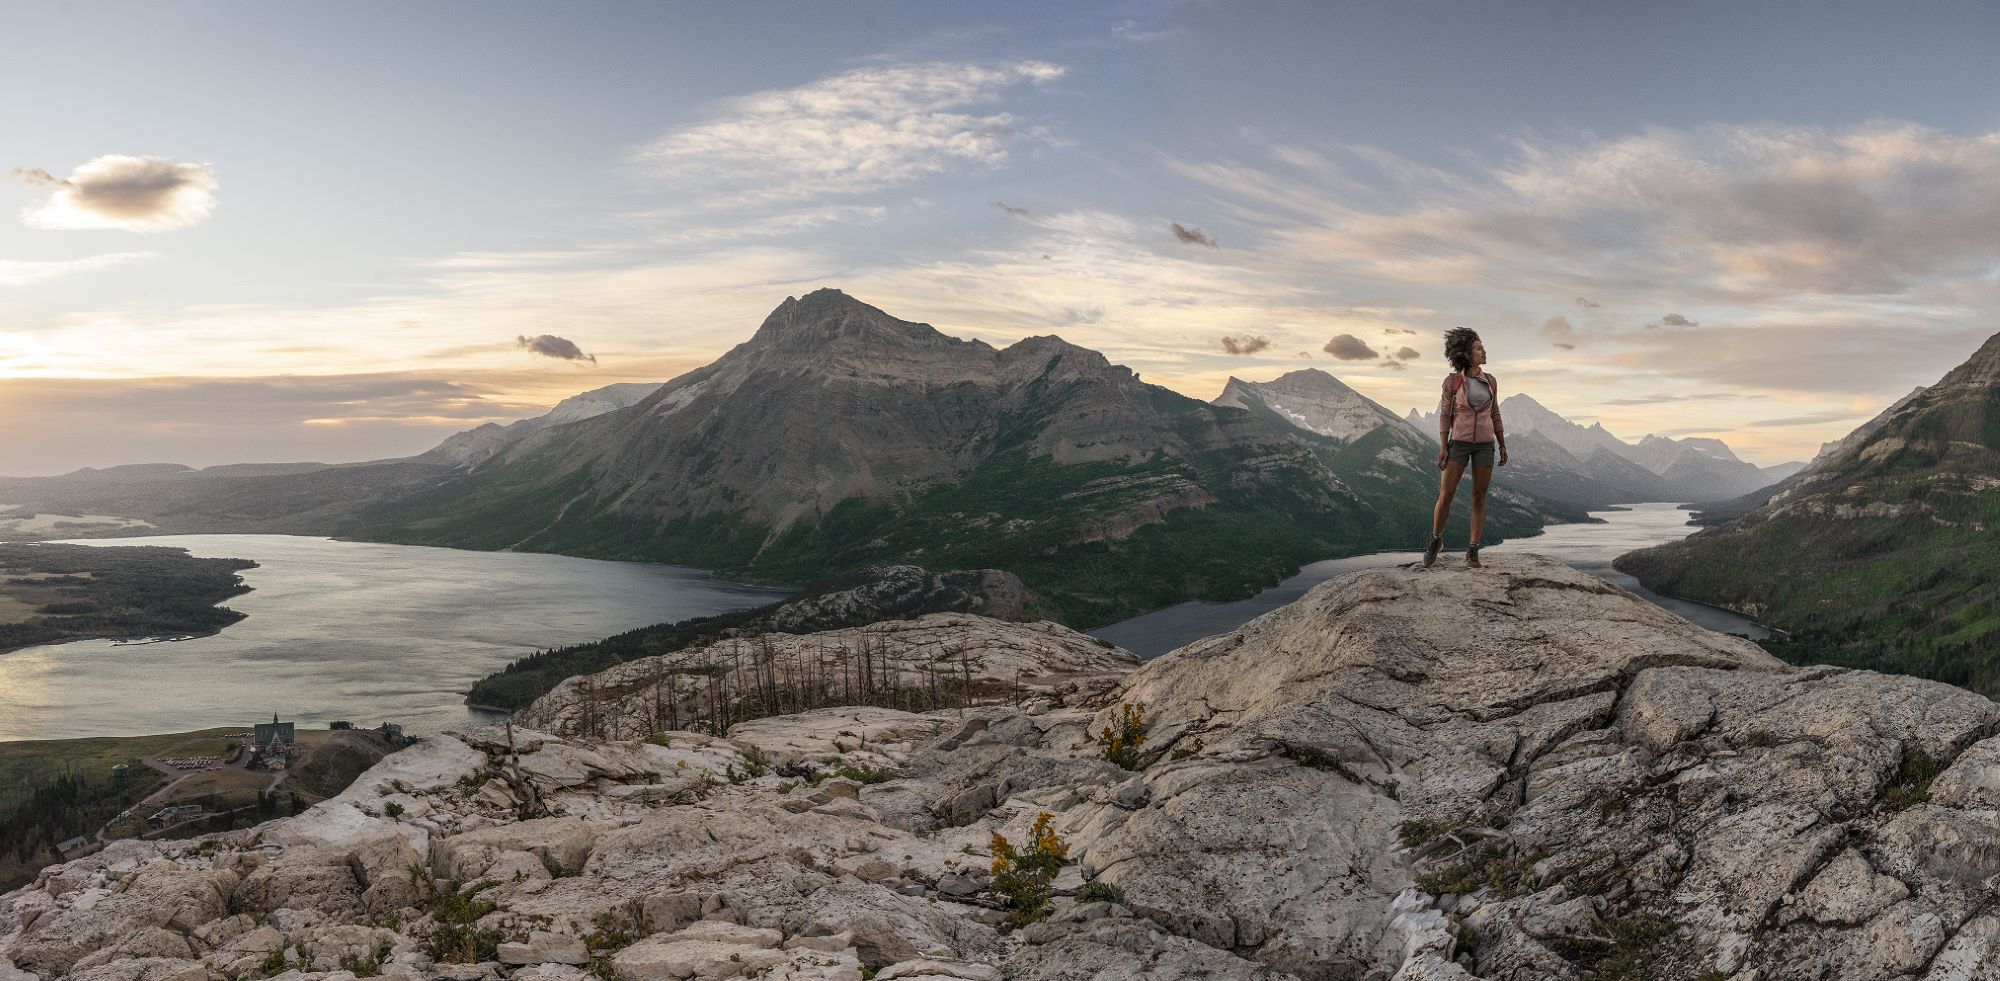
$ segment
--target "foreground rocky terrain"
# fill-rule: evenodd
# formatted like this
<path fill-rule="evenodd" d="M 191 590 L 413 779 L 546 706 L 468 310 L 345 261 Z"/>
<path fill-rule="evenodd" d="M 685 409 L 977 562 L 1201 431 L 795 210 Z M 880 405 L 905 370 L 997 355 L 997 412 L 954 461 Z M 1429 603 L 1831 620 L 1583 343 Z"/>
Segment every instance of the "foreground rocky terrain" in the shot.
<path fill-rule="evenodd" d="M 1999 979 L 2000 711 L 1987 699 L 1939 683 L 1831 668 L 1791 669 L 1746 641 L 1697 628 L 1598 580 L 1532 555 L 1499 555 L 1484 569 L 1383 569 L 1331 580 L 1284 609 L 1140 666 L 1056 629 L 965 617 L 955 630 L 1058 660 L 1002 703 L 918 713 L 877 706 L 823 708 L 736 723 L 722 736 L 671 730 L 628 742 L 572 738 L 521 727 L 433 737 L 382 762 L 343 794 L 297 817 L 189 843 L 128 844 L 46 871 L 36 884 L 0 898 L 0 981 L 63 977 L 124 981 L 383 976 L 429 978 L 1140 979 Z M 1038 917 L 1000 898 L 1029 854 L 1063 859 Z M 541 716 L 559 729 L 574 698 Z"/>

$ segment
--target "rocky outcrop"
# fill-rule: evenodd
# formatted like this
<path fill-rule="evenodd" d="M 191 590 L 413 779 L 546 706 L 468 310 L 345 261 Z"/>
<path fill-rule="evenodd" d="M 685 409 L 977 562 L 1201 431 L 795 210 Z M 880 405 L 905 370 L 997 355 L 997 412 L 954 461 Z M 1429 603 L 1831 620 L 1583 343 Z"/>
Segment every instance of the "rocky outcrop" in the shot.
<path fill-rule="evenodd" d="M 1832 668 L 1792 669 L 1746 641 L 1702 630 L 1600 581 L 1531 555 L 1490 557 L 1486 570 L 1390 568 L 1329 580 L 1292 605 L 1128 671 L 1079 673 L 1008 702 L 922 714 L 866 705 L 763 717 L 716 736 L 670 730 L 643 742 L 576 740 L 519 727 L 434 737 L 383 761 L 340 796 L 294 818 L 193 842 L 127 843 L 47 871 L 34 886 L 0 897 L 0 967 L 51 978 L 353 977 L 652 978 L 1259 979 L 1993 979 L 1999 962 L 2000 708 L 1944 684 Z M 1042 917 L 1016 924 L 994 876 L 995 850 L 1024 849 L 1043 814 L 1050 847 L 1067 853 Z"/>
<path fill-rule="evenodd" d="M 663 655 L 630 661 L 599 673 L 568 679 L 518 713 L 515 721 L 530 728 L 572 737 L 641 738 L 662 729 L 683 727 L 706 711 L 712 721 L 720 703 L 726 718 L 761 716 L 789 706 L 869 700 L 955 697 L 988 701 L 1083 676 L 1119 677 L 1139 664 L 1136 655 L 1049 621 L 1019 624 L 963 613 L 937 614 L 806 634 L 775 632 L 722 640 Z"/>

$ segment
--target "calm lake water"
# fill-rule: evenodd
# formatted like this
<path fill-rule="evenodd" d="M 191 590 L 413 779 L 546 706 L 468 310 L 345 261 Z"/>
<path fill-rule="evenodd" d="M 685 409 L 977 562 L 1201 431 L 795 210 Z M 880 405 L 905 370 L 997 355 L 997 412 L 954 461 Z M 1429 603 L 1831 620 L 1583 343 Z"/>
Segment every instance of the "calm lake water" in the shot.
<path fill-rule="evenodd" d="M 215 635 L 178 642 L 124 645 L 88 640 L 0 654 L 0 740 L 158 733 L 257 721 L 274 713 L 313 729 L 337 719 L 371 726 L 383 721 L 400 722 L 413 734 L 464 724 L 471 716 L 462 695 L 476 679 L 536 649 L 595 640 L 641 626 L 761 605 L 790 592 L 712 580 L 703 569 L 522 553 L 479 552 L 268 535 L 196 535 L 84 541 L 90 545 L 140 544 L 185 547 L 198 557 L 241 557 L 261 564 L 240 574 L 254 590 L 224 604 L 249 616 Z"/>
<path fill-rule="evenodd" d="M 1539 536 L 1516 539 L 1482 549 L 1482 555 L 1493 556 L 1516 552 L 1534 552 L 1553 558 L 1632 592 L 1688 620 L 1714 630 L 1762 638 L 1772 631 L 1728 610 L 1660 596 L 1641 587 L 1635 579 L 1610 567 L 1614 557 L 1629 551 L 1686 537 L 1697 529 L 1687 522 L 1690 514 L 1672 503 L 1632 504 L 1629 510 L 1589 512 L 1605 522 L 1550 525 Z M 1377 553 L 1322 561 L 1303 567 L 1298 574 L 1250 599 L 1221 604 L 1186 602 L 1103 627 L 1090 633 L 1150 659 L 1202 638 L 1228 632 L 1258 616 L 1299 599 L 1312 586 L 1350 572 L 1421 561 L 1422 551 Z M 1458 552 L 1447 552 L 1440 560 L 1462 564 L 1465 530 L 1462 524 L 1446 536 L 1447 545 L 1457 542 Z"/>

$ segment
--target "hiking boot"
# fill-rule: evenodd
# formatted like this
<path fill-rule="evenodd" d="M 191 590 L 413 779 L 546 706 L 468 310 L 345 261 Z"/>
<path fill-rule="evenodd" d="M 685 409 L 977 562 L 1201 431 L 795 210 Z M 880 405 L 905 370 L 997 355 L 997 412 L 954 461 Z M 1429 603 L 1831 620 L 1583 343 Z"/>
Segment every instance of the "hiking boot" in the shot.
<path fill-rule="evenodd" d="M 1478 553 L 1481 546 L 1477 543 L 1472 543 L 1468 548 L 1466 554 L 1466 568 L 1482 568 Z"/>
<path fill-rule="evenodd" d="M 1442 548 L 1442 537 L 1434 534 L 1424 552 L 1423 564 L 1426 568 L 1431 567 L 1435 562 Z"/>

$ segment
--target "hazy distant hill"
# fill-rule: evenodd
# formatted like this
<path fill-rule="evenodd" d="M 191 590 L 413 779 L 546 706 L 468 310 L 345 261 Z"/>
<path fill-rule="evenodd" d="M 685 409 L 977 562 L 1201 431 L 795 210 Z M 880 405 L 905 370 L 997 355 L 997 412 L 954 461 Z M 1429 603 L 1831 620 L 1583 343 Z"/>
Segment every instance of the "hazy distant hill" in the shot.
<path fill-rule="evenodd" d="M 1725 604 L 1798 635 L 1791 654 L 1918 674 L 2000 694 L 2000 474 L 2000 333 L 1935 385 L 1907 396 L 1784 483 L 1763 505 L 1683 541 L 1627 554 L 1617 565 L 1659 591 Z"/>
<path fill-rule="evenodd" d="M 588 391 L 563 400 L 543 415 L 506 424 L 489 423 L 455 434 L 416 459 L 446 463 L 457 466 L 473 466 L 488 459 L 528 435 L 553 426 L 590 418 L 634 405 L 659 388 L 661 383 L 619 383 Z"/>
<path fill-rule="evenodd" d="M 1344 405 L 1319 404 L 1326 435 L 1272 419 L 1273 406 L 1211 405 L 1144 382 L 1098 353 L 1047 335 L 999 349 L 900 320 L 833 289 L 780 304 L 751 339 L 628 408 L 530 434 L 460 477 L 374 510 L 350 531 L 382 540 L 685 562 L 770 581 L 798 582 L 886 561 L 919 561 L 936 568 L 1003 568 L 1022 576 L 1045 615 L 1091 625 L 1191 597 L 1239 596 L 1317 557 L 1421 540 L 1436 481 L 1428 455 L 1386 409 L 1377 428 L 1355 425 Z M 1489 539 L 1520 534 L 1581 512 L 1516 496 L 1495 504 Z"/>

